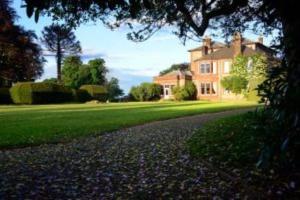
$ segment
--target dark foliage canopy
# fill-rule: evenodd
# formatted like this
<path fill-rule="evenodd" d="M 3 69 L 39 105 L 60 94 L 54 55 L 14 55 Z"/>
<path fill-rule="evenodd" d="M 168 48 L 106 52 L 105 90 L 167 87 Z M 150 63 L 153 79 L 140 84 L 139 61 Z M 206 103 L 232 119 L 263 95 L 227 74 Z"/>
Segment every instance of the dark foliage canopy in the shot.
<path fill-rule="evenodd" d="M 44 59 L 42 56 L 42 51 L 40 47 L 36 42 L 37 37 L 33 31 L 27 31 L 22 27 L 15 24 L 15 21 L 17 17 L 14 10 L 10 6 L 10 1 L 4 0 L 0 0 L 0 79 L 4 80 L 7 82 L 26 81 L 30 81 L 40 77 L 43 72 L 43 67 Z"/>
<path fill-rule="evenodd" d="M 99 58 L 95 59 L 89 61 L 88 64 L 83 64 L 79 56 L 68 56 L 63 60 L 62 77 L 63 83 L 67 86 L 72 88 L 76 88 L 76 89 L 83 85 L 105 85 L 107 81 L 106 76 L 108 72 L 108 70 L 103 59 Z"/>

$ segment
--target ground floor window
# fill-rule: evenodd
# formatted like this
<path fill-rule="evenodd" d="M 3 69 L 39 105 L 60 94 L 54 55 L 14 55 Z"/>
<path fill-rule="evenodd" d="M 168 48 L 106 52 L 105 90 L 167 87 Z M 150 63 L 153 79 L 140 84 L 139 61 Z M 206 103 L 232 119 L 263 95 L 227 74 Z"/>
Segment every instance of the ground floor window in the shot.
<path fill-rule="evenodd" d="M 212 95 L 216 94 L 217 88 L 217 83 L 215 82 L 212 82 L 208 83 L 201 83 L 200 86 L 200 94 L 203 95 Z"/>

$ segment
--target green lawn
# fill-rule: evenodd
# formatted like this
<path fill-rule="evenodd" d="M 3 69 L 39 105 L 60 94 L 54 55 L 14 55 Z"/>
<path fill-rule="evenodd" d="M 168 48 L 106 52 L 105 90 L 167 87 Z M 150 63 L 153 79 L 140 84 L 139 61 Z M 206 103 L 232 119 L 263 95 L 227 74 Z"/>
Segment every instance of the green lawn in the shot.
<path fill-rule="evenodd" d="M 256 105 L 256 103 L 250 102 L 213 102 L 192 101 L 188 102 L 173 102 L 121 103 L 99 104 L 71 104 L 49 105 L 0 106 L 0 148 L 7 148 L 36 145 L 44 143 L 49 143 L 64 142 L 76 137 L 102 133 L 106 131 L 110 131 L 125 127 L 144 123 L 146 122 L 202 113 L 215 112 L 232 109 L 243 108 Z"/>
<path fill-rule="evenodd" d="M 222 118 L 205 124 L 203 128 L 199 129 L 189 140 L 187 144 L 192 155 L 206 159 L 213 163 L 217 166 L 222 167 L 220 166 L 226 167 L 227 170 L 231 168 L 254 168 L 260 154 L 264 139 L 266 136 L 258 114 L 257 116 L 254 111 L 242 114 Z"/>

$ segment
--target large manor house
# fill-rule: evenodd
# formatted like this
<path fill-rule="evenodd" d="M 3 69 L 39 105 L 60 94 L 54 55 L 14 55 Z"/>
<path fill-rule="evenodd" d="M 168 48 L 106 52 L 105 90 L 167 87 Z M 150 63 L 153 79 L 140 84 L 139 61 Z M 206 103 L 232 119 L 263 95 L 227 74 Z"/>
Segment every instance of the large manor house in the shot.
<path fill-rule="evenodd" d="M 225 44 L 220 42 L 214 41 L 209 37 L 204 37 L 202 45 L 194 49 L 189 50 L 190 54 L 190 70 L 176 70 L 161 76 L 154 77 L 154 82 L 161 85 L 163 89 L 162 99 L 172 99 L 172 88 L 175 86 L 184 86 L 187 82 L 192 81 L 197 87 L 197 99 L 218 100 L 234 98 L 235 95 L 221 87 L 221 82 L 222 78 L 229 75 L 232 63 L 234 58 L 239 55 L 250 56 L 259 53 L 268 56 L 273 56 L 273 50 L 263 44 L 263 38 L 259 37 L 256 42 L 242 37 L 241 33 L 235 33 L 232 38 L 230 44 Z"/>

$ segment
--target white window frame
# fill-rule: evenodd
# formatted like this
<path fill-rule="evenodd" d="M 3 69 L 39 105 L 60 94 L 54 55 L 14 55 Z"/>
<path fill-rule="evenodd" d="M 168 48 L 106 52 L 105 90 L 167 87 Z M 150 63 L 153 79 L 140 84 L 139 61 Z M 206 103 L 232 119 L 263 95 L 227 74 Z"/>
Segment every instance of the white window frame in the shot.
<path fill-rule="evenodd" d="M 202 74 L 211 74 L 212 73 L 211 64 L 209 63 L 200 63 L 199 68 L 199 73 Z M 202 71 L 203 68 L 203 73 Z"/>
<path fill-rule="evenodd" d="M 199 92 L 201 96 L 216 96 L 218 94 L 217 89 L 218 91 L 218 87 L 217 82 L 202 82 L 200 83 L 200 87 L 199 91 L 201 92 Z M 204 93 L 202 93 L 202 88 L 204 88 Z M 209 91 L 208 89 L 207 85 L 208 86 L 209 84 Z M 213 88 L 215 92 L 214 94 L 213 92 Z M 204 85 L 204 87 L 201 86 Z M 209 93 L 206 92 L 210 91 L 209 92 Z"/>

